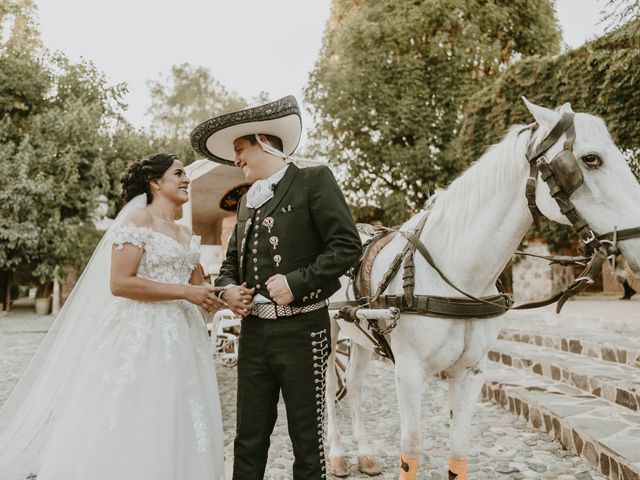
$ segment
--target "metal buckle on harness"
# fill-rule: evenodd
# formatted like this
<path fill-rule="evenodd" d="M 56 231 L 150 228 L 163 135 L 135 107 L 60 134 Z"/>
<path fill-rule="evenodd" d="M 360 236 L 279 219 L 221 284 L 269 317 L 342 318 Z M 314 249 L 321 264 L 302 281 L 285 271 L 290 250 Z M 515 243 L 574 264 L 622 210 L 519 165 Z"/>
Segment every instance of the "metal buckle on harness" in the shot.
<path fill-rule="evenodd" d="M 585 239 L 583 239 L 583 243 L 586 245 L 588 245 L 597 239 L 597 238 L 593 230 L 589 230 L 589 238 Z"/>
<path fill-rule="evenodd" d="M 612 240 L 601 240 L 601 244 L 607 245 L 607 253 L 609 253 L 607 259 L 610 265 L 613 274 L 615 275 L 616 262 L 616 258 L 619 253 L 617 246 L 617 226 L 614 226 L 613 235 Z"/>

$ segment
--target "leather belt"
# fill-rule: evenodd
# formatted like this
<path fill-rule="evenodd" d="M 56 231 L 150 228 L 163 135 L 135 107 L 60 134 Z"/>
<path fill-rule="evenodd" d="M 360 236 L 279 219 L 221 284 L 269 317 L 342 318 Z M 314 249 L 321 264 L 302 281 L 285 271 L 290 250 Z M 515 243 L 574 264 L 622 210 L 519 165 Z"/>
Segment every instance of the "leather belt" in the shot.
<path fill-rule="evenodd" d="M 325 307 L 329 304 L 328 300 L 324 300 L 312 304 L 300 307 L 285 305 L 279 305 L 272 303 L 259 303 L 255 305 L 251 311 L 251 315 L 264 319 L 276 319 L 280 317 L 286 317 L 315 311 Z"/>

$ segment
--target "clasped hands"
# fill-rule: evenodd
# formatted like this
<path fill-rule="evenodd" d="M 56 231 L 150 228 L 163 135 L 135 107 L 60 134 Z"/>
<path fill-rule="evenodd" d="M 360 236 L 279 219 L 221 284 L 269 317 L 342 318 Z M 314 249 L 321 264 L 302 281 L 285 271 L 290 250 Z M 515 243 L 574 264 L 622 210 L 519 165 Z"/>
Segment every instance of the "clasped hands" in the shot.
<path fill-rule="evenodd" d="M 228 288 L 223 291 L 221 297 L 230 309 L 238 315 L 244 317 L 249 315 L 254 306 L 253 301 L 253 297 L 255 294 L 255 288 L 248 288 L 246 282 L 241 285 Z M 287 285 L 284 275 L 276 274 L 268 279 L 265 283 L 269 295 L 274 302 L 279 305 L 286 305 L 292 302 L 294 298 Z"/>
<path fill-rule="evenodd" d="M 218 293 L 225 288 L 221 287 L 218 287 L 206 285 L 189 285 L 184 295 L 184 299 L 202 308 L 207 313 L 211 313 L 222 308 L 229 308 L 225 301 L 218 297 Z"/>

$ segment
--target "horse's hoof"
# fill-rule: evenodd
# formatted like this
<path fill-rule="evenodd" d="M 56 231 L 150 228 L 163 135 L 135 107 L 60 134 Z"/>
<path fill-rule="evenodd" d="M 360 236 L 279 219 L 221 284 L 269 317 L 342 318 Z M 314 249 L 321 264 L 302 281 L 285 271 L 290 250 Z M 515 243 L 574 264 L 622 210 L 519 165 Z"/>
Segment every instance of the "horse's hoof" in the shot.
<path fill-rule="evenodd" d="M 350 473 L 348 464 L 345 456 L 329 458 L 329 473 L 334 476 L 339 477 L 347 477 Z"/>
<path fill-rule="evenodd" d="M 361 472 L 370 476 L 378 475 L 382 473 L 382 470 L 380 465 L 376 458 L 371 456 L 358 456 L 358 467 Z"/>

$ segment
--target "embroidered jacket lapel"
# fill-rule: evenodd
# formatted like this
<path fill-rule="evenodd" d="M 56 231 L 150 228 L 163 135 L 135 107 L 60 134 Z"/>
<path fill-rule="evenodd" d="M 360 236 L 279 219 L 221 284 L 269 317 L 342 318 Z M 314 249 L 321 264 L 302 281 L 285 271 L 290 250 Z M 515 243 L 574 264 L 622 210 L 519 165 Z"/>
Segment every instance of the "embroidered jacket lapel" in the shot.
<path fill-rule="evenodd" d="M 246 239 L 250 228 L 247 229 L 246 222 L 245 225 L 241 225 L 241 231 L 242 233 L 240 237 L 237 241 L 237 247 L 239 254 L 239 274 L 241 283 L 242 283 L 244 274 L 244 259 L 246 248 Z M 246 195 L 241 198 L 239 209 L 238 218 L 246 218 L 245 222 L 251 219 L 253 222 L 254 214 L 254 209 L 250 208 L 246 206 Z"/>
<path fill-rule="evenodd" d="M 282 200 L 287 192 L 299 170 L 295 164 L 291 163 L 282 179 L 278 185 L 274 197 L 266 203 L 262 217 L 267 217 L 272 213 Z"/>

